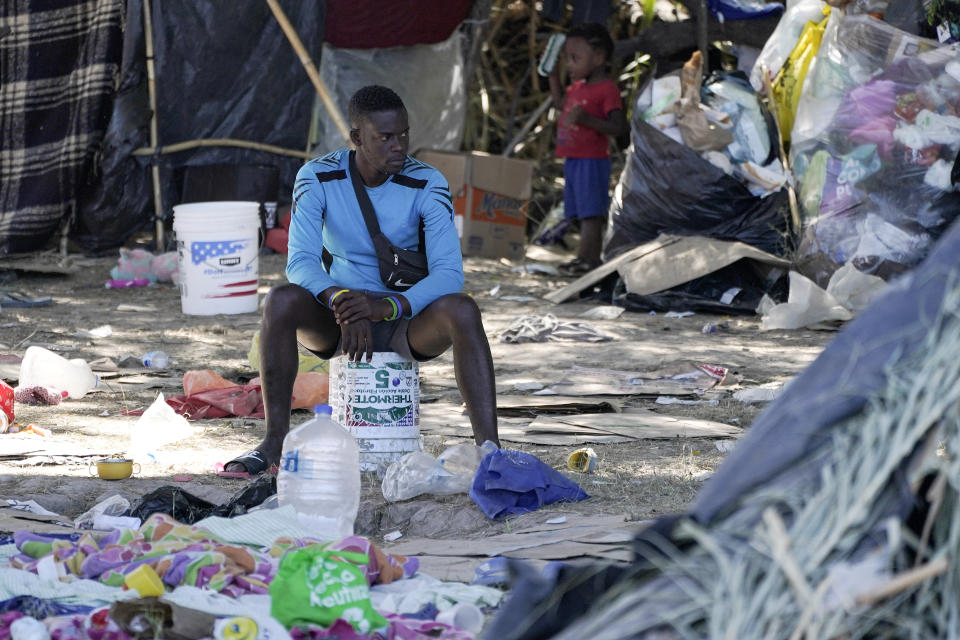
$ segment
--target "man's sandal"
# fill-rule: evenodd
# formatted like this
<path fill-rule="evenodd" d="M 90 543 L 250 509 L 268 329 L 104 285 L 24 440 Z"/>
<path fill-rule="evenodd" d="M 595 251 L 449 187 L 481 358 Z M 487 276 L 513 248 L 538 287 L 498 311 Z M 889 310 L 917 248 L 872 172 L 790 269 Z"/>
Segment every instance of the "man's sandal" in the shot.
<path fill-rule="evenodd" d="M 270 469 L 262 452 L 255 449 L 240 455 L 224 464 L 217 464 L 217 473 L 218 477 L 248 479 L 253 478 Z M 244 466 L 245 471 L 227 471 L 224 467 L 234 463 L 240 464 Z"/>

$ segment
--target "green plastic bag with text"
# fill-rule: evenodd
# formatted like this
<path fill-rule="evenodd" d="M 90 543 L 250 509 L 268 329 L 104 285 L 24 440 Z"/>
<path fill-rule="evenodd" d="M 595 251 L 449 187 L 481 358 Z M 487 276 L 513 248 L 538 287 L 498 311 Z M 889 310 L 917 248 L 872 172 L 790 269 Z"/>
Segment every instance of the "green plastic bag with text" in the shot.
<path fill-rule="evenodd" d="M 270 585 L 271 615 L 289 628 L 301 624 L 313 623 L 327 628 L 340 617 L 350 623 L 358 633 L 368 634 L 386 629 L 388 621 L 372 607 L 369 597 L 369 588 L 364 574 L 356 565 L 369 563 L 369 556 L 361 553 L 326 549 L 326 545 L 313 545 L 289 553 L 282 559 L 277 574 Z"/>

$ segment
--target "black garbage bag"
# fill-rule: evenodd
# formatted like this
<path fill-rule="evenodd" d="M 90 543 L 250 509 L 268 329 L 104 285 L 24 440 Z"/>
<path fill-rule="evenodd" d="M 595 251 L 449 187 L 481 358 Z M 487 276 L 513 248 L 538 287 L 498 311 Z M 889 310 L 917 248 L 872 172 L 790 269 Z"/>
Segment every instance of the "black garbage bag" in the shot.
<path fill-rule="evenodd" d="M 234 494 L 228 502 L 214 509 L 209 515 L 225 517 L 232 517 L 246 513 L 251 509 L 261 504 L 268 498 L 277 493 L 277 485 L 276 476 L 270 475 L 260 475 Z"/>
<path fill-rule="evenodd" d="M 181 523 L 192 524 L 209 516 L 216 506 L 212 503 L 191 494 L 178 487 L 168 485 L 159 488 L 143 496 L 125 515 L 139 518 L 144 521 L 155 513 L 163 513 L 169 515 Z"/>
<path fill-rule="evenodd" d="M 644 312 L 689 311 L 704 313 L 735 315 L 754 315 L 763 295 L 768 295 L 775 300 L 786 300 L 788 292 L 788 279 L 782 276 L 773 282 L 765 281 L 746 261 L 740 260 L 719 270 L 670 289 L 652 294 L 640 295 L 628 292 L 622 279 L 616 283 L 612 296 L 612 304 L 623 307 L 630 311 Z"/>
<path fill-rule="evenodd" d="M 763 198 L 752 195 L 745 185 L 704 159 L 696 152 L 672 139 L 638 118 L 633 118 L 631 145 L 621 179 L 621 187 L 611 202 L 604 246 L 604 260 L 608 261 L 627 250 L 654 239 L 660 234 L 695 235 L 731 241 L 741 241 L 776 255 L 783 255 L 792 247 L 794 233 L 786 191 L 782 190 Z"/>

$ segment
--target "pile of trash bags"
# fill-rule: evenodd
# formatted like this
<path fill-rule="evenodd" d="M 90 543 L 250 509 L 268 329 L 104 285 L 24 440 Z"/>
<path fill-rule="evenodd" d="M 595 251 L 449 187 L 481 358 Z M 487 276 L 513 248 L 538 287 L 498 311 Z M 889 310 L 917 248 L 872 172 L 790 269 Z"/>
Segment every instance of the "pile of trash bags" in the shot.
<path fill-rule="evenodd" d="M 604 245 L 605 261 L 662 234 L 695 235 L 730 241 L 741 241 L 777 255 L 786 253 L 793 232 L 785 187 L 789 177 L 779 159 L 779 138 L 774 120 L 753 89 L 745 74 L 738 72 L 714 72 L 702 83 L 702 58 L 696 51 L 680 72 L 656 78 L 640 91 L 633 109 L 631 147 L 609 211 L 609 223 Z"/>
<path fill-rule="evenodd" d="M 960 194 L 955 193 L 955 183 L 960 175 L 956 157 L 960 144 L 960 49 L 906 33 L 870 15 L 844 15 L 834 10 L 826 24 L 819 50 L 809 69 L 799 101 L 791 139 L 791 163 L 798 182 L 798 196 L 806 221 L 799 252 L 801 272 L 823 286 L 835 270 L 849 261 L 863 272 L 888 278 L 917 265 L 960 210 Z"/>

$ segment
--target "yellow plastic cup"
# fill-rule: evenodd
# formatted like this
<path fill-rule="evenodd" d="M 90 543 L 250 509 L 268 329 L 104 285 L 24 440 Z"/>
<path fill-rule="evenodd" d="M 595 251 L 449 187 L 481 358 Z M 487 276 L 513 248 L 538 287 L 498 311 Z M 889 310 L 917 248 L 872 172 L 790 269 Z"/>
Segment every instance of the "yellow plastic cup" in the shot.
<path fill-rule="evenodd" d="M 157 573 L 151 566 L 144 564 L 139 567 L 125 576 L 124 582 L 127 587 L 138 592 L 141 597 L 159 596 L 165 594 L 165 587 Z"/>

